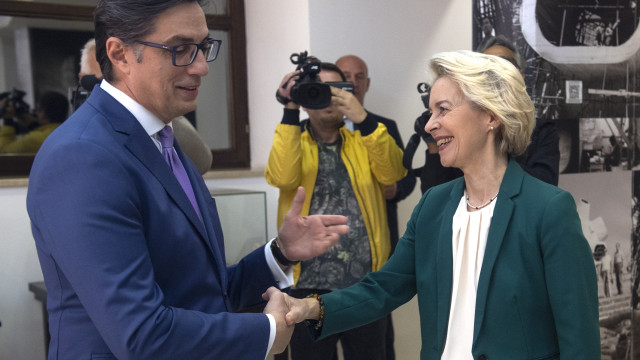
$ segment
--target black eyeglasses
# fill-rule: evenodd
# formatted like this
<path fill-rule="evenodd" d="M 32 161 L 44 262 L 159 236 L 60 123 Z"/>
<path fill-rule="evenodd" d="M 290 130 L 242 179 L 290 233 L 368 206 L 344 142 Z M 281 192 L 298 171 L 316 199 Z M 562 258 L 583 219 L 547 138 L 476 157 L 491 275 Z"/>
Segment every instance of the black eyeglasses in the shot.
<path fill-rule="evenodd" d="M 209 62 L 214 61 L 217 57 L 220 47 L 222 41 L 210 38 L 206 38 L 201 44 L 191 43 L 187 43 L 174 46 L 169 46 L 150 42 L 138 41 L 136 42 L 143 45 L 163 49 L 172 52 L 172 62 L 174 66 L 180 67 L 187 66 L 193 63 L 197 55 L 198 50 L 202 50 L 206 61 Z"/>

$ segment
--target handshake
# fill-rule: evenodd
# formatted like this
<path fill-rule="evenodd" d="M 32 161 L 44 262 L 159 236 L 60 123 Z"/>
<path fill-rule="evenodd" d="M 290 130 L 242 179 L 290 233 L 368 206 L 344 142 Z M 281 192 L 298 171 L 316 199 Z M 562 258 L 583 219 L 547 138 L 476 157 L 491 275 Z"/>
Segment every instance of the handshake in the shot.
<path fill-rule="evenodd" d="M 325 252 L 338 242 L 340 234 L 344 234 L 348 232 L 347 218 L 340 215 L 320 215 L 300 216 L 305 198 L 305 192 L 303 187 L 298 187 L 296 195 L 279 231 L 279 240 L 282 246 L 282 255 L 286 259 L 304 260 L 312 258 Z M 263 313 L 272 315 L 276 323 L 276 336 L 270 352 L 276 354 L 283 352 L 289 343 L 296 323 L 300 322 L 306 319 L 320 319 L 320 309 L 319 302 L 315 299 L 296 299 L 282 292 L 274 287 L 270 287 L 261 297 L 268 302 Z M 280 264 L 284 266 L 288 264 Z"/>
<path fill-rule="evenodd" d="M 282 292 L 274 287 L 270 287 L 262 296 L 264 300 L 268 301 L 263 313 L 272 315 L 276 323 L 276 336 L 271 349 L 271 354 L 278 354 L 284 351 L 289 343 L 296 324 L 307 319 L 316 320 L 320 320 L 320 308 L 319 301 L 314 298 L 310 298 L 300 299 L 292 297 Z"/>

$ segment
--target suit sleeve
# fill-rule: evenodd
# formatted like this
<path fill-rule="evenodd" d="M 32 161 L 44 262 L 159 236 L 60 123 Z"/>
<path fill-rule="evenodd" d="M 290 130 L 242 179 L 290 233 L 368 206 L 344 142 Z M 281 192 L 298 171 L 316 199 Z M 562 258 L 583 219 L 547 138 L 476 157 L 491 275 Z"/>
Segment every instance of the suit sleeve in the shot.
<path fill-rule="evenodd" d="M 155 240 L 146 238 L 144 224 L 148 215 L 140 205 L 144 193 L 138 187 L 147 186 L 136 181 L 134 173 L 128 171 L 117 156 L 110 150 L 85 141 L 76 141 L 50 151 L 43 160 L 58 159 L 54 165 L 39 165 L 36 183 L 29 190 L 33 192 L 29 208 L 35 238 L 39 246 L 39 256 L 46 265 L 53 258 L 56 262 L 47 270 L 62 274 L 63 288 L 72 288 L 80 303 L 77 309 L 69 308 L 65 310 L 66 321 L 77 319 L 85 312 L 113 354 L 120 359 L 148 359 L 171 358 L 179 359 L 228 358 L 247 359 L 265 357 L 269 335 L 269 319 L 263 314 L 206 313 L 165 305 L 164 293 L 154 279 L 154 270 L 147 242 Z M 73 296 L 67 293 L 59 296 Z"/>
<path fill-rule="evenodd" d="M 315 335 L 321 338 L 367 324 L 388 314 L 398 307 L 412 299 L 417 292 L 415 255 L 416 225 L 425 202 L 423 197 L 414 210 L 405 233 L 398 243 L 394 253 L 383 267 L 378 271 L 369 273 L 359 282 L 347 288 L 331 292 L 322 296 L 325 304 L 324 322 L 320 333 Z"/>
<path fill-rule="evenodd" d="M 544 222 L 541 247 L 545 270 L 545 277 L 559 341 L 561 359 L 594 359 L 600 357 L 600 342 L 597 285 L 595 268 L 590 248 L 582 233 L 580 221 L 575 208 L 575 202 L 569 193 L 563 192 L 555 196 L 549 203 L 543 218 Z"/>

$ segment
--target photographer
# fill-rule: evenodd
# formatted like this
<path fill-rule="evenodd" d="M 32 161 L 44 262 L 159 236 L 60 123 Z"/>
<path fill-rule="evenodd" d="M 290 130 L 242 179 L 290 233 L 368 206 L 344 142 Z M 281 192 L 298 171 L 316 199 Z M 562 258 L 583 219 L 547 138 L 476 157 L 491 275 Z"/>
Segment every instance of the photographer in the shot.
<path fill-rule="evenodd" d="M 34 116 L 30 112 L 30 106 L 23 99 L 26 93 L 15 88 L 10 91 L 0 94 L 0 116 L 1 120 L 0 125 L 6 125 L 14 128 L 16 134 L 23 134 L 29 131 L 34 126 L 35 120 Z"/>
<path fill-rule="evenodd" d="M 344 74 L 334 64 L 323 63 L 312 57 L 302 57 L 298 71 L 285 75 L 277 91 L 277 99 L 285 105 L 283 119 L 277 127 L 265 174 L 268 183 L 280 189 L 277 224 L 281 224 L 298 186 L 304 186 L 306 194 L 302 215 L 330 213 L 348 216 L 349 234 L 342 235 L 338 244 L 322 255 L 295 265 L 294 270 L 295 285 L 291 292 L 293 297 L 304 297 L 344 288 L 357 282 L 370 272 L 379 270 L 387 260 L 391 249 L 385 202 L 381 186 L 393 184 L 405 176 L 406 171 L 402 164 L 402 151 L 387 131 L 386 127 L 370 116 L 353 94 L 340 88 L 326 86 L 326 82 L 345 82 Z M 387 321 L 385 317 L 366 325 L 314 343 L 306 326 L 296 327 L 290 344 L 292 359 L 334 359 L 337 341 L 341 341 L 345 360 L 364 359 L 385 359 L 385 338 Z M 358 125 L 359 130 L 351 131 L 344 126 L 344 115 Z M 300 105 L 309 114 L 309 120 L 299 121 Z M 328 99 L 321 98 L 326 92 Z"/>
<path fill-rule="evenodd" d="M 47 92 L 40 96 L 36 110 L 36 114 L 35 118 L 28 114 L 28 124 L 24 125 L 33 129 L 18 138 L 14 124 L 7 124 L 8 117 L 5 117 L 5 123 L 0 129 L 0 153 L 36 153 L 44 141 L 68 116 L 68 101 L 66 97 L 60 93 L 51 91 Z M 5 102 L 2 106 L 5 115 L 11 114 L 14 108 L 12 104 Z M 20 119 L 24 122 L 27 117 L 23 115 Z"/>

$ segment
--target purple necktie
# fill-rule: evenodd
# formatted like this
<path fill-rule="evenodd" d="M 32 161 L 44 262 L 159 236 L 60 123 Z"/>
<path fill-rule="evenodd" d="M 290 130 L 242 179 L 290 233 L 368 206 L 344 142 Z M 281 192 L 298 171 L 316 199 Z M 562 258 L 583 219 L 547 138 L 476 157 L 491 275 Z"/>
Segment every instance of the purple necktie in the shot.
<path fill-rule="evenodd" d="M 180 184 L 201 220 L 202 218 L 201 213 L 200 213 L 190 181 L 182 163 L 173 147 L 173 140 L 174 138 L 171 126 L 166 125 L 162 130 L 158 132 L 158 136 L 162 145 L 162 154 L 164 158 L 169 165 Z"/>

